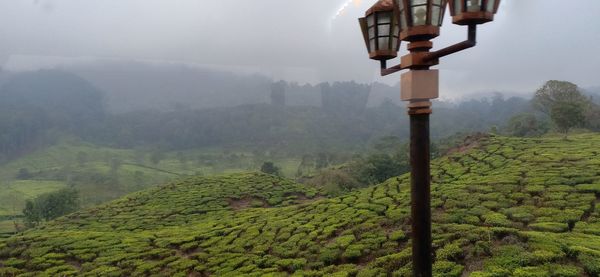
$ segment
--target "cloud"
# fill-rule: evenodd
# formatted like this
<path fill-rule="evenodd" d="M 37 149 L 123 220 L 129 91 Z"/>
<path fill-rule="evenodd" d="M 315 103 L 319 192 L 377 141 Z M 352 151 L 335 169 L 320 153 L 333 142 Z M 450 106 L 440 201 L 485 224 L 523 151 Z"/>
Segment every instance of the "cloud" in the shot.
<path fill-rule="evenodd" d="M 39 0 L 35 1 L 8 0 L 0 2 L 0 63 L 10 55 L 66 57 L 106 57 L 110 58 L 177 61 L 252 69 L 270 76 L 303 82 L 350 80 L 364 82 L 379 81 L 396 84 L 399 76 L 377 77 L 378 64 L 368 59 L 356 19 L 376 0 L 353 1 L 348 3 L 341 16 L 332 21 L 333 17 L 347 1 L 343 0 L 175 0 Z M 599 85 L 595 73 L 600 71 L 600 60 L 595 50 L 600 40 L 599 19 L 596 14 L 600 7 L 600 0 L 579 0 L 577 6 L 570 2 L 555 0 L 528 0 L 524 1 L 504 1 L 495 22 L 479 27 L 479 43 L 477 47 L 444 59 L 441 64 L 443 95 L 459 96 L 480 91 L 498 90 L 505 91 L 531 91 L 548 79 L 566 79 L 585 86 Z M 465 28 L 452 25 L 447 16 L 441 37 L 434 41 L 436 49 L 463 40 L 467 34 Z M 565 18 L 566 9 L 571 16 Z"/>

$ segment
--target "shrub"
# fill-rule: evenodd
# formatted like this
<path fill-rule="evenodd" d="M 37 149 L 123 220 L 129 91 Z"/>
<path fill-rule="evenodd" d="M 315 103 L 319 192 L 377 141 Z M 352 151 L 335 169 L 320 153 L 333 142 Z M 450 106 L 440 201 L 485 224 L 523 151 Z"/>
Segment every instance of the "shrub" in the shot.
<path fill-rule="evenodd" d="M 273 162 L 264 162 L 261 167 L 261 172 L 272 175 L 279 176 L 281 175 L 280 168 L 276 166 L 275 166 Z"/>
<path fill-rule="evenodd" d="M 459 277 L 461 276 L 464 269 L 464 266 L 456 264 L 452 262 L 446 261 L 436 261 L 433 265 L 433 273 L 435 276 L 454 277 Z"/>
<path fill-rule="evenodd" d="M 489 259 L 484 262 L 484 268 L 488 271 L 501 269 L 504 270 L 513 270 L 513 269 L 525 266 L 529 263 L 529 258 L 526 251 L 521 246 L 515 245 L 507 245 L 498 247 L 492 250 L 493 256 Z"/>
<path fill-rule="evenodd" d="M 555 277 L 574 277 L 581 276 L 583 271 L 579 268 L 574 266 L 566 265 L 550 265 L 552 266 L 548 266 L 548 267 L 550 271 L 550 275 L 548 276 Z"/>
<path fill-rule="evenodd" d="M 365 247 L 362 245 L 356 244 L 352 244 L 346 249 L 342 255 L 343 258 L 351 260 L 355 260 L 361 257 L 363 251 Z"/>
<path fill-rule="evenodd" d="M 355 242 L 355 236 L 353 235 L 347 235 L 339 237 L 335 240 L 336 245 L 340 247 L 341 248 L 345 248 L 349 246 L 354 240 Z"/>
<path fill-rule="evenodd" d="M 401 241 L 405 241 L 407 238 L 405 232 L 401 230 L 396 230 L 389 235 L 389 239 L 391 240 L 400 242 Z"/>
<path fill-rule="evenodd" d="M 330 264 L 337 260 L 340 251 L 336 248 L 330 248 L 324 247 L 326 248 L 322 248 L 319 257 L 320 261 L 321 261 L 325 264 Z"/>
<path fill-rule="evenodd" d="M 508 220 L 506 216 L 500 213 L 497 213 L 493 212 L 491 213 L 487 213 L 482 216 L 483 219 L 486 224 L 494 226 L 503 226 L 507 227 L 512 225 L 512 222 Z"/>
<path fill-rule="evenodd" d="M 584 267 L 585 270 L 588 275 L 593 276 L 600 276 L 600 256 L 596 256 L 589 254 L 580 254 L 578 258 L 578 259 Z"/>
<path fill-rule="evenodd" d="M 568 225 L 564 223 L 548 222 L 543 222 L 539 223 L 535 223 L 528 225 L 534 230 L 540 231 L 559 232 L 565 232 L 569 230 L 569 229 Z"/>
<path fill-rule="evenodd" d="M 596 184 L 584 184 L 578 185 L 575 187 L 577 191 L 584 192 L 595 193 L 600 194 L 600 183 Z"/>
<path fill-rule="evenodd" d="M 380 276 L 381 270 L 382 269 L 376 268 L 366 268 L 361 270 L 360 270 L 356 276 L 357 277 L 375 277 Z"/>
<path fill-rule="evenodd" d="M 549 272 L 546 270 L 542 268 L 538 267 L 524 267 L 522 268 L 518 268 L 513 272 L 513 276 L 518 277 L 545 277 L 549 276 Z"/>
<path fill-rule="evenodd" d="M 475 256 L 486 255 L 491 255 L 492 244 L 491 242 L 483 241 L 477 241 L 473 249 L 473 253 Z"/>
<path fill-rule="evenodd" d="M 460 244 L 455 242 L 455 243 L 446 244 L 443 248 L 438 250 L 436 253 L 436 258 L 440 260 L 443 260 L 456 261 L 462 258 L 463 256 L 463 251 Z"/>
<path fill-rule="evenodd" d="M 287 271 L 292 272 L 296 271 L 303 268 L 306 264 L 307 260 L 302 258 L 300 259 L 282 259 L 277 261 L 276 264 L 277 265 L 281 268 Z"/>
<path fill-rule="evenodd" d="M 412 253 L 410 247 L 400 252 L 388 255 L 378 258 L 374 261 L 375 266 L 383 268 L 389 271 L 391 271 L 410 262 Z"/>

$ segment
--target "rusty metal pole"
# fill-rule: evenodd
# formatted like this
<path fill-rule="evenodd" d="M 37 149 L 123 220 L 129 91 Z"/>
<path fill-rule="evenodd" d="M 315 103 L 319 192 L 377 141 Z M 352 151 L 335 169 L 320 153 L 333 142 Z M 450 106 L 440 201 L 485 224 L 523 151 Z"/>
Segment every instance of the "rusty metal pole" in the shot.
<path fill-rule="evenodd" d="M 411 205 L 412 227 L 413 276 L 418 277 L 432 277 L 431 219 L 430 196 L 430 140 L 429 123 L 430 111 L 416 108 L 409 109 L 410 121 L 410 150 L 411 172 Z"/>
<path fill-rule="evenodd" d="M 410 71 L 401 75 L 401 99 L 408 102 L 408 114 L 410 118 L 410 153 L 411 175 L 411 231 L 412 245 L 413 277 L 432 277 L 432 250 L 430 190 L 430 118 L 432 102 L 429 100 L 439 98 L 439 71 L 430 69 L 433 64 L 437 64 L 437 59 L 430 63 L 418 61 L 413 64 Z M 429 41 L 413 41 L 408 46 L 408 50 L 416 57 L 426 57 L 433 44 Z"/>

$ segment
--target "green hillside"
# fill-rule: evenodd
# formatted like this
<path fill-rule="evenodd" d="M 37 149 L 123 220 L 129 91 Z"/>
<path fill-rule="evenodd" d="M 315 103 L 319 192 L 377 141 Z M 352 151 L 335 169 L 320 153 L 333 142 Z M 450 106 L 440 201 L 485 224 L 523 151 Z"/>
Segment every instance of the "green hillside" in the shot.
<path fill-rule="evenodd" d="M 79 191 L 81 202 L 85 208 L 109 201 L 130 193 L 194 175 L 212 175 L 226 172 L 233 173 L 255 170 L 259 168 L 264 159 L 274 160 L 286 176 L 293 176 L 301 162 L 292 158 L 255 157 L 252 153 L 225 151 L 221 149 L 195 149 L 182 152 L 161 152 L 160 155 L 143 149 L 118 149 L 99 146 L 72 139 L 63 138 L 59 143 L 25 155 L 18 159 L 0 165 L 0 235 L 14 232 L 14 220 L 19 221 L 26 200 L 34 198 L 44 193 L 52 192 L 71 185 Z M 20 180 L 17 176 L 24 168 L 29 174 Z M 152 156 L 160 156 L 160 160 Z"/>
<path fill-rule="evenodd" d="M 245 173 L 211 177 L 199 177 L 134 194 L 108 204 L 71 215 L 0 242 L 0 276 L 80 275 L 89 276 L 238 276 L 242 275 L 301 276 L 410 276 L 411 256 L 409 233 L 409 176 L 405 175 L 337 198 L 325 199 L 314 189 L 266 175 Z M 599 276 L 600 269 L 600 135 L 586 134 L 570 137 L 569 142 L 559 138 L 532 139 L 491 137 L 461 148 L 454 154 L 434 161 L 432 193 L 434 245 L 436 257 L 434 267 L 436 276 Z"/>

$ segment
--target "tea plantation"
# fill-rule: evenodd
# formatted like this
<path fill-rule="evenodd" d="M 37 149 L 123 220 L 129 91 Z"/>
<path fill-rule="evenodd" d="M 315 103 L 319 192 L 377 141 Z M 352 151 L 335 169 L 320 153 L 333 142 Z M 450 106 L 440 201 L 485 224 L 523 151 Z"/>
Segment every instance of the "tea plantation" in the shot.
<path fill-rule="evenodd" d="M 255 173 L 242 173 L 215 177 L 199 177 L 134 194 L 108 204 L 64 217 L 39 228 L 0 241 L 0 276 L 241 276 L 410 276 L 411 267 L 409 175 L 391 179 L 382 184 L 331 199 L 321 197 L 318 190 L 271 176 Z M 568 141 L 558 138 L 529 139 L 497 137 L 485 138 L 449 156 L 434 161 L 432 195 L 435 260 L 435 276 L 599 276 L 600 269 L 600 135 L 585 134 L 570 137 Z"/>

